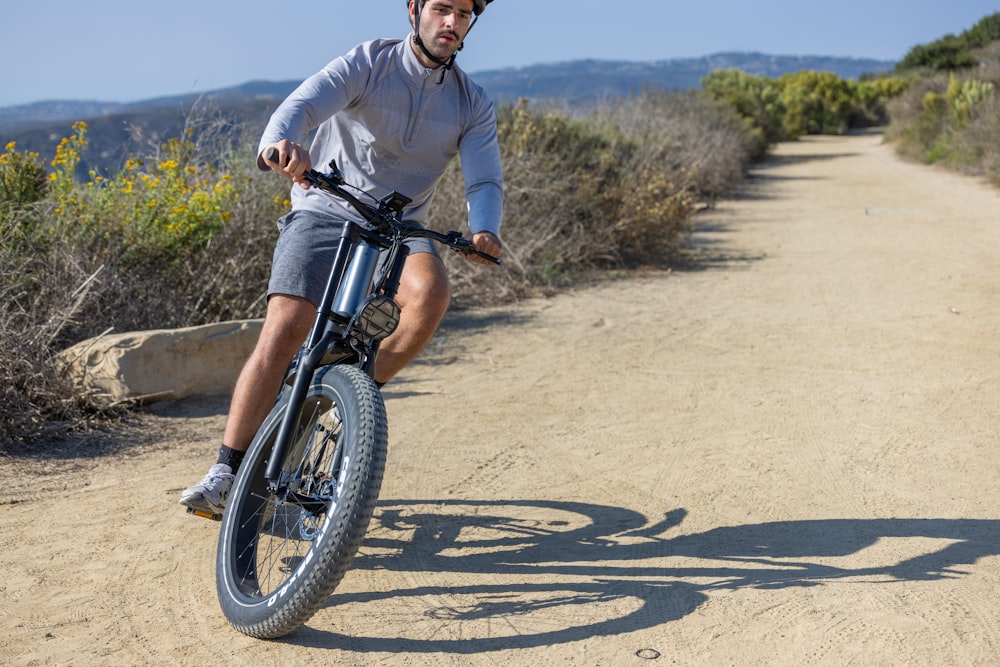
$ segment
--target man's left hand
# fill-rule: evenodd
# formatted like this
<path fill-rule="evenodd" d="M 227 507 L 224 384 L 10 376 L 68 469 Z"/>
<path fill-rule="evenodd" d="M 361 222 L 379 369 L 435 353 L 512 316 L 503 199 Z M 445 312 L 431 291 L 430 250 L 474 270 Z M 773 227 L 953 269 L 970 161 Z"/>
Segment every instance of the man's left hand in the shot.
<path fill-rule="evenodd" d="M 473 246 L 477 251 L 485 253 L 497 258 L 499 258 L 502 252 L 502 244 L 499 238 L 494 234 L 490 232 L 481 232 L 473 235 Z M 488 265 L 493 264 L 489 260 L 471 253 L 464 256 L 472 262 Z"/>

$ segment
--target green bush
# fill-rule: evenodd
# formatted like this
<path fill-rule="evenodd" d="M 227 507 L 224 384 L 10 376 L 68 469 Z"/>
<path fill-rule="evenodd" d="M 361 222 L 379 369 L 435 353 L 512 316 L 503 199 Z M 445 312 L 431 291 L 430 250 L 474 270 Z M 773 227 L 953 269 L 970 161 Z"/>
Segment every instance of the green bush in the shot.
<path fill-rule="evenodd" d="M 908 79 L 900 77 L 880 77 L 858 82 L 841 78 L 833 73 L 809 71 L 787 74 L 775 79 L 748 74 L 737 70 L 717 70 L 702 80 L 704 94 L 721 105 L 734 110 L 744 121 L 753 141 L 749 146 L 751 159 L 758 159 L 776 142 L 795 139 L 806 134 L 841 134 L 852 128 L 880 125 L 888 121 L 887 101 L 901 94 L 911 84 Z"/>
<path fill-rule="evenodd" d="M 962 37 L 972 49 L 985 47 L 992 42 L 1000 39 L 1000 12 L 982 18 L 975 26 L 963 32 Z"/>
<path fill-rule="evenodd" d="M 853 107 L 850 113 L 849 124 L 850 128 L 859 128 L 885 125 L 889 120 L 887 108 L 887 103 L 904 93 L 913 82 L 908 78 L 890 77 L 869 78 L 856 83 L 851 82 L 853 89 Z"/>
<path fill-rule="evenodd" d="M 176 137 L 162 145 L 160 154 L 147 162 L 141 159 L 129 159 L 122 170 L 113 178 L 105 178 L 91 170 L 88 182 L 80 185 L 75 178 L 82 155 L 86 148 L 86 124 L 76 123 L 74 136 L 63 140 L 57 148 L 51 175 L 54 211 L 47 230 L 56 236 L 73 238 L 95 255 L 113 255 L 125 266 L 177 261 L 215 236 L 232 216 L 232 209 L 237 193 L 229 174 L 220 174 L 212 164 L 196 161 L 194 143 Z"/>
<path fill-rule="evenodd" d="M 842 134 L 849 129 L 851 117 L 856 105 L 856 90 L 852 83 L 830 72 L 804 71 L 781 76 L 777 83 L 786 112 L 784 118 L 784 132 L 789 139 L 808 134 Z"/>
<path fill-rule="evenodd" d="M 960 37 L 949 35 L 930 44 L 915 46 L 896 66 L 896 72 L 904 72 L 912 70 L 948 71 L 972 67 L 978 63 L 971 53 L 968 43 Z"/>
<path fill-rule="evenodd" d="M 714 71 L 702 79 L 702 89 L 713 100 L 734 110 L 744 120 L 753 140 L 750 146 L 751 156 L 755 159 L 763 156 L 770 146 L 787 138 L 785 117 L 787 112 L 779 85 L 772 79 L 747 73 L 733 69 Z"/>
<path fill-rule="evenodd" d="M 952 116 L 953 125 L 957 128 L 963 128 L 969 124 L 980 106 L 994 97 L 996 87 L 993 83 L 971 79 L 960 80 L 953 72 L 950 76 L 949 86 L 945 94 L 945 99 Z"/>

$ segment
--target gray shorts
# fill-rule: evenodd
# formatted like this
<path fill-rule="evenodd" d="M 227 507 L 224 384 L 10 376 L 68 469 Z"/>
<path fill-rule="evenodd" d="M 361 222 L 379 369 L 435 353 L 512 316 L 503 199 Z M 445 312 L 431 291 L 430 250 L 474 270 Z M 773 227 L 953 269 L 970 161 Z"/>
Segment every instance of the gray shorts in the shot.
<path fill-rule="evenodd" d="M 318 307 L 323 295 L 340 238 L 343 220 L 331 215 L 305 210 L 297 210 L 289 213 L 278 220 L 279 236 L 273 255 L 272 266 L 267 295 L 281 294 L 304 297 Z M 404 241 L 412 254 L 426 252 L 439 256 L 433 241 L 423 238 L 412 238 Z M 383 251 L 381 257 L 385 260 L 387 252 Z"/>

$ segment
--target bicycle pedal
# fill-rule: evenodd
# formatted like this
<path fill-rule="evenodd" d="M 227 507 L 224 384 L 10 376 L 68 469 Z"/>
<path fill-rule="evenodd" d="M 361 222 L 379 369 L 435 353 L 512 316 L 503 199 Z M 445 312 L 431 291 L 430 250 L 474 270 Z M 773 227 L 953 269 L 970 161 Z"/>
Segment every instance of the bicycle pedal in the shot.
<path fill-rule="evenodd" d="M 204 518 L 209 519 L 216 521 L 221 521 L 223 515 L 219 514 L 216 514 L 200 510 L 191 507 L 187 507 L 187 514 L 193 515 Z"/>

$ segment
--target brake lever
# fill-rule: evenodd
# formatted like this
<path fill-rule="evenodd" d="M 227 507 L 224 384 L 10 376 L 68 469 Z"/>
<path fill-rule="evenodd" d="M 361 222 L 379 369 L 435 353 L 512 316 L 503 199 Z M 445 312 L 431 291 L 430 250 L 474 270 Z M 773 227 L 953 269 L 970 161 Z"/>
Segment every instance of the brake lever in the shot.
<path fill-rule="evenodd" d="M 453 241 L 450 246 L 455 252 L 464 255 L 475 255 L 483 258 L 491 262 L 496 265 L 501 265 L 502 260 L 487 253 L 479 251 L 473 246 L 473 242 L 469 239 L 456 233 L 453 235 L 449 234 Z"/>

